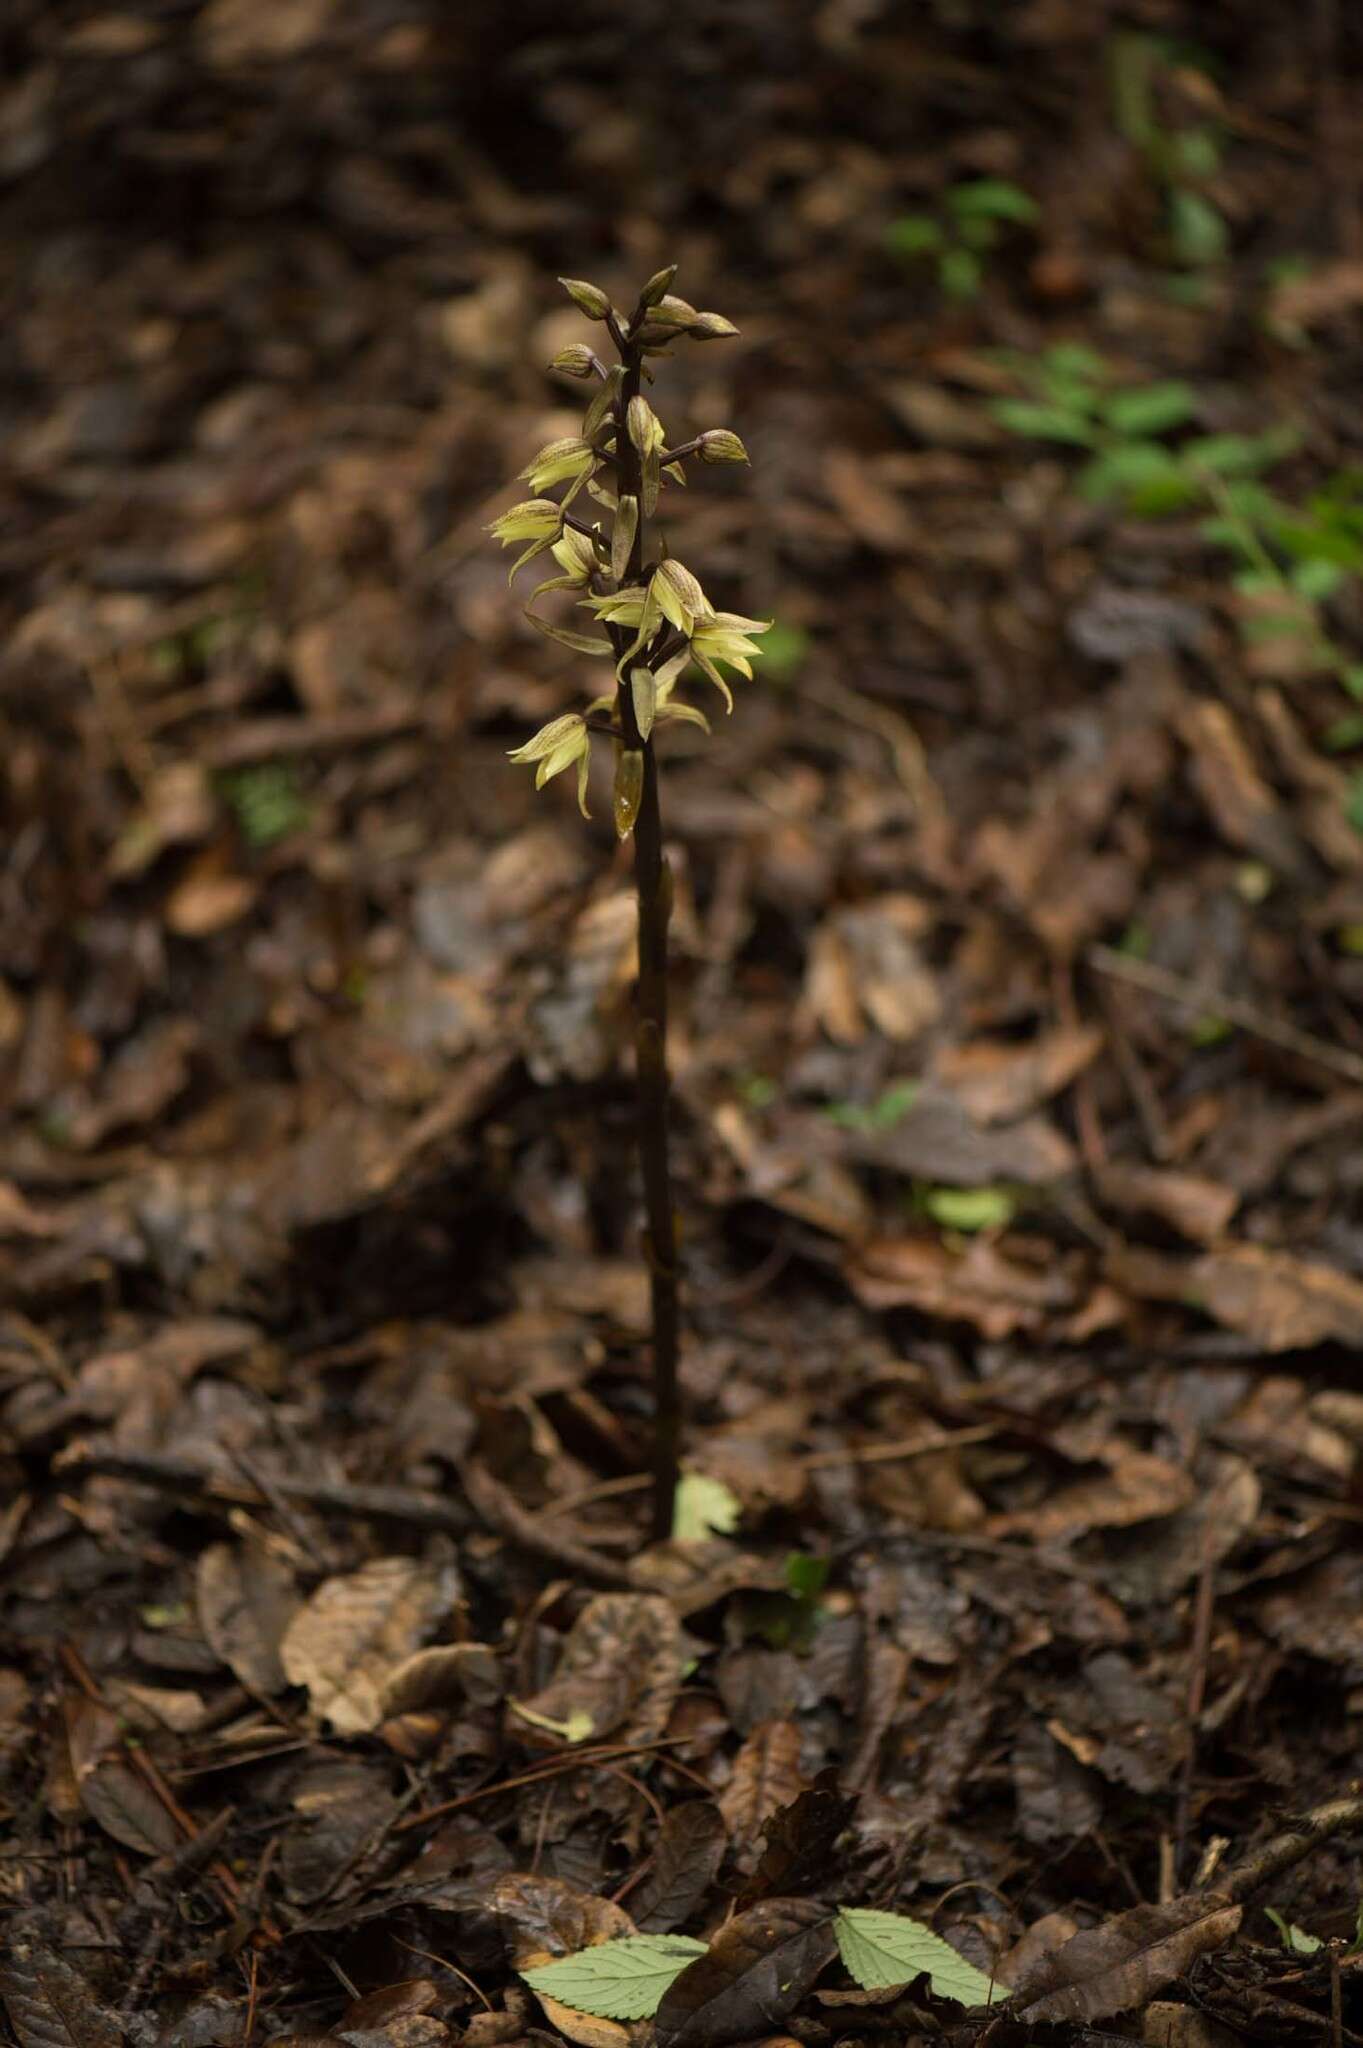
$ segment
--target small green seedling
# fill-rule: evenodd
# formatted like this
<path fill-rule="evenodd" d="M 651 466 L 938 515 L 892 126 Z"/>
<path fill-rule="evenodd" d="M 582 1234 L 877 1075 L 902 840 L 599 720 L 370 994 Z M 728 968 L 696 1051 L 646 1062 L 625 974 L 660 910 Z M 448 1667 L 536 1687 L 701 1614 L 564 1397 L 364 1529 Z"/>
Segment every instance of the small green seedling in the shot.
<path fill-rule="evenodd" d="M 706 342 L 738 332 L 723 315 L 697 310 L 672 292 L 675 263 L 647 280 L 630 314 L 619 311 L 600 287 L 582 280 L 560 280 L 574 305 L 607 333 L 619 359 L 608 366 L 587 343 L 571 343 L 554 358 L 553 369 L 597 385 L 578 432 L 541 448 L 521 474 L 533 494 L 494 521 L 490 530 L 501 545 L 521 547 L 510 574 L 547 551 L 559 572 L 536 586 L 525 616 L 554 643 L 613 664 L 613 685 L 583 708 L 556 716 L 510 756 L 535 770 L 536 787 L 572 768 L 585 816 L 593 741 L 609 742 L 614 758 L 612 814 L 617 837 L 632 840 L 639 920 L 634 1034 L 638 1137 L 644 1189 L 655 1395 L 653 1532 L 660 1541 L 672 1534 L 680 1442 L 678 1260 L 668 1140 L 667 933 L 673 890 L 663 845 L 656 742 L 665 727 L 680 721 L 709 731 L 705 713 L 678 693 L 694 668 L 733 706 L 725 668 L 748 678 L 769 622 L 715 609 L 695 575 L 652 532 L 654 516 L 666 482 L 685 483 L 685 463 L 744 464 L 747 451 L 734 431 L 716 427 L 674 443 L 643 391 L 653 380 L 652 362 L 681 337 Z M 575 630 L 536 612 L 535 602 L 549 592 L 570 592 L 593 619 L 593 632 Z"/>
<path fill-rule="evenodd" d="M 311 818 L 311 808 L 302 790 L 297 770 L 289 762 L 264 762 L 223 776 L 222 791 L 234 814 L 244 842 L 254 851 L 264 851 L 305 828 Z"/>
<path fill-rule="evenodd" d="M 1037 203 L 1019 187 L 1005 180 L 985 178 L 960 182 L 950 187 L 935 210 L 914 212 L 896 218 L 885 231 L 885 246 L 892 255 L 909 264 L 932 266 L 944 296 L 960 301 L 975 298 L 983 283 L 984 259 L 1010 229 L 1030 227 L 1038 217 Z"/>
<path fill-rule="evenodd" d="M 1181 50 L 1164 38 L 1132 31 L 1114 36 L 1109 53 L 1113 119 L 1120 134 L 1141 156 L 1164 201 L 1166 256 L 1184 271 L 1197 271 L 1221 263 L 1229 250 L 1229 229 L 1213 192 L 1223 153 L 1222 129 L 1216 114 L 1217 94 L 1198 51 Z"/>
<path fill-rule="evenodd" d="M 1363 470 L 1342 470 L 1301 506 L 1294 506 L 1251 479 L 1208 480 L 1208 490 L 1217 511 L 1202 524 L 1203 537 L 1226 549 L 1234 559 L 1232 586 L 1250 603 L 1239 622 L 1247 643 L 1287 638 L 1305 669 L 1333 677 L 1350 698 L 1363 703 L 1363 660 L 1332 636 L 1325 619 L 1325 605 L 1363 571 Z M 1363 714 L 1354 713 L 1330 726 L 1325 735 L 1326 746 L 1339 752 L 1363 744 Z"/>
<path fill-rule="evenodd" d="M 1198 410 L 1197 392 L 1183 380 L 1162 380 L 1140 385 L 1117 385 L 1104 358 L 1080 344 L 1057 344 L 1035 359 L 1008 355 L 1002 359 L 1016 376 L 1026 396 L 993 401 L 992 417 L 1016 435 L 1088 451 L 1076 483 L 1082 495 L 1097 503 L 1115 503 L 1132 517 L 1159 518 L 1209 503 L 1209 478 L 1253 478 L 1277 463 L 1295 447 L 1297 436 L 1289 427 L 1270 428 L 1256 435 L 1192 435 L 1173 446 L 1167 437 L 1191 424 Z"/>

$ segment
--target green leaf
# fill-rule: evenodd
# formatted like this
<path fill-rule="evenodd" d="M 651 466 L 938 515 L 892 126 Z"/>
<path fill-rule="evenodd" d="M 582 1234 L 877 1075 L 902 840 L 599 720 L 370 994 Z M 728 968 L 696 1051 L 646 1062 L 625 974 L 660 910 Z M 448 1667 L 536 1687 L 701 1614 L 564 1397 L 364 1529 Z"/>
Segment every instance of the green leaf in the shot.
<path fill-rule="evenodd" d="M 1347 664 L 1338 676 L 1342 686 L 1356 700 L 1363 699 L 1363 664 Z"/>
<path fill-rule="evenodd" d="M 928 215 L 906 215 L 890 223 L 885 232 L 885 246 L 892 255 L 902 258 L 913 258 L 937 252 L 942 246 L 944 238 L 940 224 Z"/>
<path fill-rule="evenodd" d="M 672 1537 L 675 1542 L 704 1542 L 713 1534 L 728 1534 L 738 1526 L 742 1512 L 742 1504 L 736 1495 L 720 1481 L 701 1473 L 685 1471 L 680 1478 L 674 1498 Z"/>
<path fill-rule="evenodd" d="M 1352 778 L 1345 804 L 1345 812 L 1349 822 L 1358 832 L 1363 833 L 1363 772 Z"/>
<path fill-rule="evenodd" d="M 1012 432 L 1031 439 L 1056 441 L 1072 445 L 1087 447 L 1093 445 L 1095 434 L 1091 425 L 1075 411 L 1065 407 L 1024 400 L 1003 399 L 993 402 L 989 408 L 992 417 Z"/>
<path fill-rule="evenodd" d="M 785 1575 L 788 1589 L 794 1598 L 809 1601 L 816 1600 L 826 1584 L 832 1563 L 827 1557 L 797 1551 L 789 1554 L 785 1562 Z"/>
<path fill-rule="evenodd" d="M 940 1937 L 912 1918 L 875 1910 L 843 1908 L 836 1916 L 835 1930 L 841 1957 L 849 1973 L 864 1990 L 904 1984 L 926 1971 L 934 1995 L 972 2006 L 988 2004 L 1008 1997 L 1008 1989 L 985 1975 Z"/>
<path fill-rule="evenodd" d="M 1335 562 L 1318 556 L 1300 560 L 1295 563 L 1290 574 L 1291 586 L 1303 597 L 1314 603 L 1329 597 L 1345 579 L 1347 572 Z"/>
<path fill-rule="evenodd" d="M 634 2020 L 652 2017 L 675 1978 L 708 1947 L 704 1942 L 680 1935 L 638 1935 L 605 1942 L 557 1960 L 522 1971 L 521 1976 L 534 1989 L 574 2009 L 602 2018 Z"/>
<path fill-rule="evenodd" d="M 1180 451 L 1185 461 L 1193 468 L 1222 477 L 1245 477 L 1273 466 L 1297 446 L 1298 436 L 1292 427 L 1278 427 L 1254 436 L 1228 433 L 1196 437 L 1184 443 Z"/>
<path fill-rule="evenodd" d="M 1104 401 L 1103 412 L 1108 424 L 1118 433 L 1134 436 L 1159 435 L 1185 423 L 1196 407 L 1196 394 L 1186 382 L 1170 380 L 1113 392 Z"/>
<path fill-rule="evenodd" d="M 806 659 L 810 645 L 809 634 L 800 626 L 786 623 L 778 619 L 773 622 L 764 636 L 761 649 L 764 679 L 784 681 L 795 675 Z"/>
<path fill-rule="evenodd" d="M 929 1189 L 924 1198 L 924 1205 L 931 1218 L 946 1228 L 971 1233 L 1006 1225 L 1016 1212 L 1016 1199 L 1008 1190 L 999 1187 L 957 1188 L 943 1186 Z"/>
<path fill-rule="evenodd" d="M 1039 211 L 1037 204 L 1025 191 L 1010 182 L 987 178 L 959 183 L 946 194 L 946 203 L 959 219 L 987 219 L 1025 224 L 1035 221 Z"/>
<path fill-rule="evenodd" d="M 1278 1928 L 1285 1949 L 1300 1955 L 1314 1954 L 1324 1946 L 1321 1939 L 1310 1934 L 1295 1923 L 1289 1922 L 1277 1908 L 1264 1907 L 1265 1915 Z"/>
<path fill-rule="evenodd" d="M 1098 503 L 1119 498 L 1129 511 L 1143 517 L 1157 517 L 1185 506 L 1199 494 L 1195 480 L 1189 476 L 1176 456 L 1157 442 L 1135 442 L 1105 450 L 1083 469 L 1077 482 L 1082 495 Z"/>
<path fill-rule="evenodd" d="M 1179 187 L 1171 191 L 1169 199 L 1169 225 L 1174 254 L 1179 262 L 1192 266 L 1209 265 L 1220 261 L 1227 253 L 1229 237 L 1225 219 L 1213 204 L 1198 192 Z"/>
<path fill-rule="evenodd" d="M 939 259 L 938 274 L 943 291 L 951 298 L 968 299 L 977 295 L 982 277 L 982 267 L 977 256 L 967 248 L 958 247 L 945 250 Z"/>

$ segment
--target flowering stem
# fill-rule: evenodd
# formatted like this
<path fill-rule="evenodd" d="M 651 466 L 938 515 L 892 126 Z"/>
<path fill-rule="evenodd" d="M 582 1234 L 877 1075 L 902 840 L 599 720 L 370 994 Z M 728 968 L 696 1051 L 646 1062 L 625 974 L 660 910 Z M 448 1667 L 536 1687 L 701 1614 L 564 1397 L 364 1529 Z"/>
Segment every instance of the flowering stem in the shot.
<path fill-rule="evenodd" d="M 643 752 L 643 786 L 633 834 L 638 915 L 638 973 L 635 1010 L 635 1047 L 639 1145 L 645 1203 L 647 1256 L 650 1274 L 654 1401 L 652 1534 L 659 1541 L 671 1536 L 681 1437 L 677 1241 L 669 1153 L 669 1086 L 666 1056 L 667 1006 L 667 932 L 672 896 L 670 871 L 664 856 L 656 758 L 652 737 L 641 737 L 627 675 L 617 693 L 623 746 Z M 641 347 L 631 336 L 617 333 L 625 373 L 615 411 L 620 493 L 635 496 L 640 513 L 623 584 L 641 581 L 646 543 L 640 456 L 627 431 L 628 406 L 641 389 Z M 612 635 L 621 654 L 628 635 Z"/>

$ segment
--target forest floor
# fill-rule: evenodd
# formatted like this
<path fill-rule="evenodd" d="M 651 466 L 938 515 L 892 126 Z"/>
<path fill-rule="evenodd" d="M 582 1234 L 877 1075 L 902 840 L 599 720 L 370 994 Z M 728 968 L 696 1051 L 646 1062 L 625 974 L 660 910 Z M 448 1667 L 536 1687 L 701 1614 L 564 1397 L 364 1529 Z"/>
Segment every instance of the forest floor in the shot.
<path fill-rule="evenodd" d="M 704 1938 L 773 1892 L 912 1915 L 1019 1996 L 992 2037 L 1214 2043 L 1363 2040 L 1360 1814 L 1347 1805 L 1259 1884 L 1242 1875 L 1291 1820 L 1363 1781 L 1363 213 L 1363 33 L 1342 7 L 741 1 L 453 8 L 324 0 L 16 0 L 0 36 L 0 789 L 0 1472 L 0 2002 L 21 2048 L 205 2048 L 288 2039 L 396 2048 L 569 2039 L 626 2048 L 649 2029 L 541 2006 L 517 1971 L 630 1928 Z M 634 899 L 603 786 L 584 825 L 561 781 L 539 796 L 506 752 L 582 696 L 583 664 L 528 629 L 486 531 L 532 450 L 575 427 L 580 390 L 543 366 L 586 329 L 554 275 L 628 291 L 673 259 L 685 297 L 734 319 L 740 338 L 659 364 L 663 418 L 742 434 L 752 469 L 704 470 L 664 503 L 670 542 L 721 605 L 777 621 L 731 719 L 666 733 L 662 804 L 676 883 L 672 1034 L 689 1470 L 717 1483 L 722 1528 L 648 1544 L 649 1375 L 629 1062 Z M 926 1991 L 855 1993 L 832 1958 L 796 2006 L 746 1977 L 662 2042 L 974 2039 L 984 2022 Z"/>

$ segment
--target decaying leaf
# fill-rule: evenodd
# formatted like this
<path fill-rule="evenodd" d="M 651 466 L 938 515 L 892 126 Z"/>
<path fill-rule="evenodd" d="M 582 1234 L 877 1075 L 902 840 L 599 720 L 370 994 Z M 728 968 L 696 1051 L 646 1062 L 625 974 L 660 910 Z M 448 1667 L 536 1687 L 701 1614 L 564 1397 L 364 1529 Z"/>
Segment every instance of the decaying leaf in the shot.
<path fill-rule="evenodd" d="M 453 1606 L 459 1594 L 458 1574 L 450 1567 L 432 1567 L 405 1556 L 376 1558 L 356 1572 L 325 1580 L 289 1623 L 281 1644 L 281 1660 L 288 1683 L 308 1688 L 312 1707 L 342 1733 L 363 1732 L 377 1727 L 384 1717 L 383 1686 L 390 1671 Z"/>
<path fill-rule="evenodd" d="M 531 1700 L 516 1703 L 518 1713 L 542 1729 L 577 1727 L 580 1740 L 621 1732 L 628 1741 L 653 1741 L 662 1733 L 681 1682 L 684 1659 L 680 1625 L 673 1604 L 657 1594 L 612 1593 L 590 1599 L 570 1630 L 553 1680 Z"/>
<path fill-rule="evenodd" d="M 117 2048 L 126 2036 L 117 2018 L 94 1998 L 87 1983 L 66 1960 L 41 1941 L 15 1937 L 0 1963 L 0 1995 L 21 2048 Z"/>
<path fill-rule="evenodd" d="M 1023 2023 L 1095 2022 L 1144 2003 L 1155 1992 L 1185 1973 L 1198 1956 L 1227 1944 L 1238 1930 L 1244 1909 L 1219 1893 L 1186 1894 L 1164 1905 L 1142 1905 L 1075 1936 L 1043 1960 L 1016 1992 L 1016 2010 Z"/>
<path fill-rule="evenodd" d="M 1192 1474 L 1166 1459 L 1116 1443 L 1101 1453 L 1106 1469 L 1099 1477 L 1081 1478 L 1060 1489 L 1036 1509 L 992 1516 L 986 1526 L 991 1535 L 1023 1531 L 1040 1543 L 1067 1542 L 1095 1528 L 1122 1528 L 1173 1514 L 1187 1506 L 1195 1494 Z"/>
<path fill-rule="evenodd" d="M 740 1910 L 767 1896 L 792 1896 L 822 1891 L 833 1874 L 832 1847 L 856 1810 L 857 1800 L 840 1792 L 837 1769 L 830 1767 L 821 1772 L 815 1782 L 769 1816 L 763 1824 L 764 1846 L 757 1865 L 738 1899 Z"/>
<path fill-rule="evenodd" d="M 486 1900 L 506 1939 L 513 1967 L 520 1970 L 637 1932 L 629 1915 L 620 1907 L 559 1879 L 527 1874 L 509 1874 L 496 1880 Z"/>
<path fill-rule="evenodd" d="M 736 1848 L 754 1845 L 764 1822 L 782 1807 L 790 1804 L 804 1787 L 800 1764 L 801 1740 L 797 1724 L 785 1719 L 770 1719 L 758 1725 L 744 1743 L 735 1760 L 732 1777 L 719 1798 L 719 1807 Z"/>
<path fill-rule="evenodd" d="M 933 1075 L 948 1088 L 972 1118 L 982 1125 L 1014 1122 L 1063 1089 L 1099 1055 L 1104 1035 L 1096 1026 L 1075 1026 L 1059 1028 L 1027 1044 L 982 1040 L 946 1049 L 934 1062 Z"/>
<path fill-rule="evenodd" d="M 656 1842 L 651 1869 L 630 1899 L 637 1926 L 655 1932 L 669 1931 L 688 1919 L 706 1896 L 718 1870 L 726 1844 L 726 1827 L 717 1807 L 706 1799 L 688 1799 L 670 1809 L 666 1816 Z"/>
<path fill-rule="evenodd" d="M 794 2010 L 837 1951 L 832 1919 L 824 1906 L 808 1900 L 772 1898 L 736 1916 L 718 1934 L 708 1950 L 678 1976 L 661 2002 L 654 2025 L 659 2048 L 715 2048 L 775 2031 Z"/>
<path fill-rule="evenodd" d="M 208 1546 L 199 1557 L 196 1572 L 196 1592 L 199 1621 L 207 1642 L 245 1688 L 268 1697 L 284 1689 L 288 1682 L 281 1659 L 279 1645 L 300 1603 L 293 1577 L 285 1565 L 261 1546 L 220 1543 Z"/>

